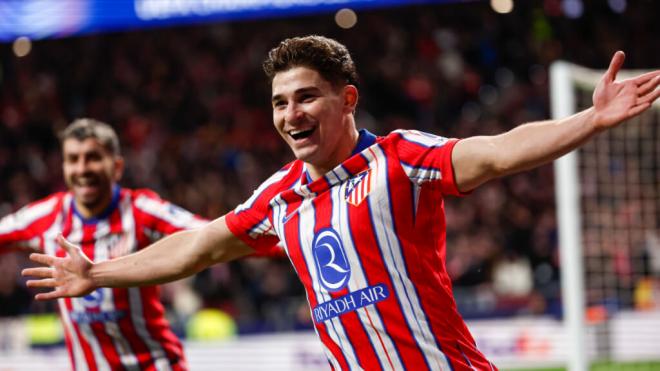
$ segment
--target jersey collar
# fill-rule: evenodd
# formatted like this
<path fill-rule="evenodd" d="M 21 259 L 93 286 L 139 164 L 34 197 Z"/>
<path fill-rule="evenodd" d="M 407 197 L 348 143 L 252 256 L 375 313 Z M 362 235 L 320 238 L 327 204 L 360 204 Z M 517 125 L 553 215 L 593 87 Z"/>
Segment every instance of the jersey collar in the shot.
<path fill-rule="evenodd" d="M 349 157 L 351 157 L 361 152 L 375 143 L 377 139 L 377 137 L 366 129 L 359 129 L 359 135 L 358 140 L 356 146 Z M 304 178 L 305 180 L 304 184 L 312 183 L 312 179 L 305 167 L 304 174 Z"/>
<path fill-rule="evenodd" d="M 82 220 L 83 224 L 95 224 L 104 219 L 108 217 L 116 208 L 119 202 L 120 194 L 120 187 L 114 183 L 112 193 L 113 191 L 111 202 L 106 209 L 99 214 L 90 218 L 86 218 L 77 210 L 74 197 L 71 200 L 71 206 L 74 214 Z"/>

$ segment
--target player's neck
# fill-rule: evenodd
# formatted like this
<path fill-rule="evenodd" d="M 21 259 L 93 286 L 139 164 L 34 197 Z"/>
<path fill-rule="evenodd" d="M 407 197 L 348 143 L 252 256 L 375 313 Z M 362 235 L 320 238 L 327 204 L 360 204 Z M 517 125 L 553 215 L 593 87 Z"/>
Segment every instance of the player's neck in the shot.
<path fill-rule="evenodd" d="M 116 196 L 119 197 L 119 190 L 116 184 L 111 189 L 111 191 L 101 197 L 99 201 L 92 204 L 87 203 L 87 205 L 80 200 L 74 197 L 75 210 L 78 215 L 85 219 L 96 218 L 107 212 Z"/>
<path fill-rule="evenodd" d="M 338 146 L 331 154 L 325 162 L 316 164 L 308 163 L 306 165 L 308 173 L 312 181 L 314 181 L 320 178 L 350 157 L 358 142 L 359 134 L 355 127 L 354 123 L 347 133 L 345 138 L 341 140 Z"/>
<path fill-rule="evenodd" d="M 87 219 L 97 217 L 100 215 L 109 207 L 113 197 L 109 196 L 106 201 L 105 199 L 101 202 L 96 205 L 90 206 L 81 203 L 77 200 L 74 200 L 75 204 L 76 210 L 83 218 Z"/>

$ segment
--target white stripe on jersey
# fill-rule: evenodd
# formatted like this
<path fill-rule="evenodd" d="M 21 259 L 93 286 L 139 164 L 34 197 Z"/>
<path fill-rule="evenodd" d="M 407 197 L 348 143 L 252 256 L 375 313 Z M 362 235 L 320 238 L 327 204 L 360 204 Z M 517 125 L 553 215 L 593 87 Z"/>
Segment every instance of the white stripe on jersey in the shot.
<path fill-rule="evenodd" d="M 235 213 L 237 214 L 248 209 L 252 207 L 254 203 L 263 191 L 271 185 L 280 181 L 290 171 L 290 167 L 289 169 L 283 169 L 279 171 L 274 174 L 263 183 L 255 190 L 250 198 L 235 208 Z"/>
<path fill-rule="evenodd" d="M 308 272 L 310 275 L 314 293 L 319 304 L 331 300 L 331 296 L 320 285 L 320 280 L 317 274 L 315 262 L 313 254 L 313 243 L 315 222 L 316 222 L 315 210 L 312 204 L 313 197 L 310 197 L 303 200 L 299 209 L 300 214 L 299 221 L 299 240 L 301 247 L 302 255 L 305 260 Z M 348 339 L 342 326 L 337 317 L 324 323 L 327 329 L 328 336 L 340 347 L 350 369 L 360 369 L 353 348 Z M 328 348 L 325 354 L 328 354 L 333 366 L 336 370 L 340 370 L 341 368 L 337 361 Z"/>
<path fill-rule="evenodd" d="M 130 370 L 136 369 L 139 370 L 139 366 L 138 359 L 116 321 L 104 321 L 103 324 L 106 332 L 110 337 L 123 365 Z M 110 254 L 111 248 L 106 245 L 105 241 L 111 242 L 103 236 L 108 236 L 110 231 L 110 225 L 107 218 L 98 222 L 94 237 L 96 242 L 94 250 L 95 252 L 94 261 L 98 262 L 107 260 L 111 258 Z M 97 290 L 103 290 L 102 301 L 99 309 L 103 312 L 116 312 L 116 308 L 113 289 L 109 288 L 100 288 Z M 121 215 L 122 223 L 125 224 L 125 219 L 126 215 Z M 132 220 L 132 215 L 129 216 Z M 122 241 L 119 243 L 126 243 Z"/>
<path fill-rule="evenodd" d="M 437 136 L 432 134 L 419 131 L 415 130 L 409 130 L 399 129 L 392 132 L 399 134 L 404 138 L 404 140 L 426 147 L 440 147 L 444 145 L 449 139 L 444 137 Z"/>
<path fill-rule="evenodd" d="M 94 361 L 99 370 L 111 370 L 109 365 L 96 336 L 94 334 L 90 324 L 84 321 L 79 321 L 76 325 L 81 337 L 90 347 L 93 355 Z M 81 219 L 74 215 L 72 222 L 72 227 L 71 234 L 68 236 L 69 240 L 78 245 L 80 245 L 83 237 L 83 227 Z M 84 298 L 71 298 L 72 311 L 82 313 L 87 312 L 84 302 Z"/>
<path fill-rule="evenodd" d="M 415 339 L 426 359 L 431 369 L 452 370 L 445 354 L 441 352 L 437 346 L 434 335 L 428 325 L 428 321 L 422 319 L 427 318 L 422 308 L 415 288 L 408 275 L 405 261 L 398 239 L 396 235 L 391 213 L 392 208 L 388 193 L 378 197 L 368 197 L 369 204 L 372 214 L 372 222 L 378 245 L 381 249 L 383 259 L 392 280 L 393 286 L 407 322 Z M 387 165 L 385 154 L 380 146 L 373 146 L 373 151 L 364 151 L 370 163 L 377 162 L 377 166 L 381 168 L 377 171 L 376 184 L 384 185 L 385 192 L 389 192 Z"/>
<path fill-rule="evenodd" d="M 52 212 L 58 200 L 57 197 L 52 197 L 48 200 L 31 206 L 27 206 L 22 208 L 14 214 L 10 214 L 0 220 L 0 234 L 7 234 L 13 231 L 24 229 L 37 220 L 47 215 Z"/>
<path fill-rule="evenodd" d="M 400 161 L 400 163 L 404 171 L 413 182 L 417 185 L 421 185 L 426 182 L 438 180 L 442 179 L 442 175 L 441 170 L 437 169 L 418 167 L 414 167 Z"/>
<path fill-rule="evenodd" d="M 264 218 L 248 232 L 249 236 L 255 239 L 268 234 L 273 234 L 271 224 L 268 218 Z"/>
<path fill-rule="evenodd" d="M 88 371 L 88 366 L 84 354 L 83 350 L 76 332 L 70 318 L 69 313 L 66 308 L 65 301 L 67 299 L 58 299 L 58 305 L 60 313 L 64 326 L 65 331 L 69 334 L 69 338 L 72 344 L 71 349 L 73 356 L 73 366 L 76 371 Z"/>
<path fill-rule="evenodd" d="M 173 204 L 166 201 L 154 199 L 144 195 L 140 195 L 136 199 L 134 204 L 138 209 L 159 219 L 164 220 L 170 224 L 178 228 L 198 228 L 203 226 L 207 223 L 196 219 L 192 213 Z"/>
<path fill-rule="evenodd" d="M 417 184 L 413 184 L 413 215 L 416 217 L 419 204 L 419 200 L 421 191 L 421 187 Z"/>
<path fill-rule="evenodd" d="M 286 240 L 283 235 L 285 220 L 285 216 L 287 216 L 287 203 L 281 198 L 281 194 L 279 194 L 271 200 L 272 208 L 273 212 L 274 228 L 273 228 L 278 235 L 284 250 L 290 258 L 289 247 L 286 243 Z M 338 361 L 330 350 L 322 343 L 324 352 L 329 362 L 335 370 L 340 370 L 341 368 Z M 285 221 L 288 221 L 292 215 L 298 212 L 298 210 L 288 213 L 289 218 Z M 314 330 L 319 338 L 320 340 L 320 335 L 316 326 L 313 326 Z M 300 275 L 295 264 L 291 263 L 298 276 Z M 295 185 L 295 189 L 300 186 L 300 179 Z M 313 314 L 310 306 L 310 315 L 313 319 Z M 308 304 L 310 301 L 307 292 L 306 293 Z"/>
<path fill-rule="evenodd" d="M 68 335 L 71 342 L 71 351 L 73 355 L 73 361 L 76 371 L 88 371 L 88 366 L 80 341 L 70 317 L 65 301 L 70 299 L 58 299 L 57 301 L 64 329 Z M 57 216 L 53 224 L 43 233 L 44 249 L 44 253 L 51 256 L 55 256 L 55 253 L 58 247 L 56 240 L 56 236 L 62 231 L 65 219 L 68 214 L 71 201 L 71 195 L 66 195 L 63 200 L 63 210 Z"/>
<path fill-rule="evenodd" d="M 140 293 L 140 288 L 136 287 L 128 288 L 129 304 L 131 310 L 130 314 L 138 336 L 142 339 L 149 350 L 155 362 L 155 366 L 158 371 L 169 371 L 171 368 L 168 361 L 165 352 L 159 343 L 152 338 L 146 326 L 144 313 L 142 307 L 142 299 Z"/>
<path fill-rule="evenodd" d="M 349 205 L 344 196 L 349 183 L 345 181 L 340 187 L 331 187 L 332 197 L 332 226 L 340 235 L 350 266 L 351 277 L 348 285 L 349 291 L 353 292 L 368 287 L 368 283 L 352 238 L 348 215 Z M 392 367 L 397 370 L 404 369 L 392 340 L 386 332 L 379 313 L 373 304 L 357 309 L 357 314 L 374 350 L 382 368 Z M 350 175 L 340 168 L 339 178 L 348 179 Z"/>
<path fill-rule="evenodd" d="M 140 292 L 140 288 L 128 288 L 128 293 L 129 307 L 131 311 L 130 315 L 137 334 L 146 345 L 154 359 L 156 369 L 160 371 L 167 371 L 171 369 L 165 352 L 161 345 L 153 339 L 147 328 L 143 308 L 142 298 Z M 135 235 L 135 220 L 131 208 L 131 202 L 130 198 L 126 198 L 125 202 L 119 204 L 120 212 L 122 219 L 122 227 L 125 233 L 131 235 Z M 139 197 L 135 202 L 136 203 L 141 199 L 150 200 L 146 198 Z M 163 215 L 156 215 L 162 218 Z"/>
<path fill-rule="evenodd" d="M 289 248 L 283 236 L 282 232 L 284 231 L 285 217 L 287 214 L 287 204 L 282 199 L 280 193 L 272 200 L 273 218 L 275 223 L 274 228 L 278 234 L 281 243 L 288 256 L 290 257 Z M 336 371 L 341 369 L 339 362 L 328 348 L 322 343 L 324 352 L 329 362 Z M 292 266 L 298 275 L 300 276 L 296 266 L 292 261 Z M 314 326 L 314 330 L 319 338 L 320 340 L 320 335 L 316 326 Z M 300 179 L 295 186 L 296 188 L 300 186 Z M 313 319 L 313 314 L 310 306 L 310 315 Z M 299 211 L 297 210 L 288 215 L 290 216 Z M 307 301 L 310 302 L 308 295 L 306 290 Z"/>

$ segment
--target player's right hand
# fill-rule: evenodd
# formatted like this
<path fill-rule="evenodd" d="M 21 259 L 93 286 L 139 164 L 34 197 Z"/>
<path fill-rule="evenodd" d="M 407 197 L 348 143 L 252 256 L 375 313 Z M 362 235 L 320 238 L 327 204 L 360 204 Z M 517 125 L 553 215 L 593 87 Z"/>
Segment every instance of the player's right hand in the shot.
<path fill-rule="evenodd" d="M 22 272 L 22 276 L 29 276 L 39 278 L 35 280 L 30 280 L 26 283 L 28 287 L 39 288 L 50 288 L 53 290 L 44 293 L 40 293 L 35 296 L 35 300 L 48 300 L 66 297 L 74 297 L 83 296 L 91 292 L 96 288 L 90 275 L 90 271 L 94 263 L 82 252 L 81 248 L 71 243 L 60 234 L 57 238 L 57 242 L 63 249 L 67 251 L 67 256 L 63 257 L 56 257 L 39 253 L 34 253 L 30 255 L 30 259 L 47 267 L 26 268 Z"/>

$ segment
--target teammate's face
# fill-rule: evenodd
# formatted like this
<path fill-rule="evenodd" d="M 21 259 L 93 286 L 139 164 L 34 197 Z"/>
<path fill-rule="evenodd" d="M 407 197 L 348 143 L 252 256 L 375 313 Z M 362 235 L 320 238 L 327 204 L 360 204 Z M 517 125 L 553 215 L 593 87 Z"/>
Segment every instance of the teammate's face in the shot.
<path fill-rule="evenodd" d="M 81 141 L 70 137 L 63 142 L 63 172 L 66 183 L 73 195 L 78 209 L 89 216 L 93 216 L 102 211 L 108 206 L 112 198 L 112 185 L 121 178 L 123 170 L 123 161 L 121 157 L 115 156 L 109 151 L 96 139 L 88 138 Z"/>
<path fill-rule="evenodd" d="M 354 122 L 348 118 L 353 112 L 357 99 L 357 89 L 351 85 L 336 88 L 316 71 L 306 67 L 295 67 L 275 75 L 272 84 L 272 95 L 273 117 L 275 127 L 290 147 L 297 158 L 325 172 L 333 168 L 344 160 L 351 153 L 356 141 Z"/>

